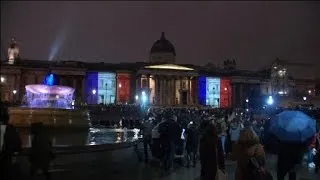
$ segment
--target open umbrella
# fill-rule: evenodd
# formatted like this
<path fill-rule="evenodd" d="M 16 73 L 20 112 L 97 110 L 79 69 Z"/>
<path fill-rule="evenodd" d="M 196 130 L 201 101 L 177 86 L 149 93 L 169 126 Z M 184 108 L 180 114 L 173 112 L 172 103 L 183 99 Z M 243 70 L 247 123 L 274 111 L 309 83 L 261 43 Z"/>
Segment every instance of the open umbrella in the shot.
<path fill-rule="evenodd" d="M 313 136 L 316 132 L 316 121 L 304 113 L 300 111 L 291 111 L 287 110 L 278 114 L 273 118 L 271 120 L 269 128 L 269 133 L 270 133 L 276 136 L 280 141 L 299 142 L 304 142 Z"/>

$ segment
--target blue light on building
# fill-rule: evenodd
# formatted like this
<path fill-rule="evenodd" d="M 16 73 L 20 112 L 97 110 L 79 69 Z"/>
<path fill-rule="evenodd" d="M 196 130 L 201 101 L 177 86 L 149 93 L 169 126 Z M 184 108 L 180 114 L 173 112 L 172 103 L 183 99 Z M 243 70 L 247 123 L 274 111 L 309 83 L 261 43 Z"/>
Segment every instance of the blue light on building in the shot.
<path fill-rule="evenodd" d="M 200 76 L 198 79 L 198 100 L 199 104 L 204 105 L 206 105 L 206 77 L 204 76 Z"/>

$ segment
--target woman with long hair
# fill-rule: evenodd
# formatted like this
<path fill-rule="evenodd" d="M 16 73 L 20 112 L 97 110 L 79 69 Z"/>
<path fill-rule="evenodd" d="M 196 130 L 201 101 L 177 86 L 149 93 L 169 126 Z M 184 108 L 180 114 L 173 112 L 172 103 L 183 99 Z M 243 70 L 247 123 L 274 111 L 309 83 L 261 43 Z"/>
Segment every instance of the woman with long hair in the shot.
<path fill-rule="evenodd" d="M 252 157 L 253 157 L 258 161 L 260 166 L 264 166 L 265 164 L 265 153 L 263 147 L 260 143 L 259 138 L 255 133 L 252 128 L 248 128 L 241 130 L 239 138 L 240 139 L 236 142 L 235 147 L 233 150 L 234 160 L 238 161 L 237 162 L 237 167 L 235 175 L 235 179 L 238 180 L 252 180 L 250 179 L 252 178 L 247 176 L 252 173 L 250 168 L 249 170 L 249 163 Z"/>

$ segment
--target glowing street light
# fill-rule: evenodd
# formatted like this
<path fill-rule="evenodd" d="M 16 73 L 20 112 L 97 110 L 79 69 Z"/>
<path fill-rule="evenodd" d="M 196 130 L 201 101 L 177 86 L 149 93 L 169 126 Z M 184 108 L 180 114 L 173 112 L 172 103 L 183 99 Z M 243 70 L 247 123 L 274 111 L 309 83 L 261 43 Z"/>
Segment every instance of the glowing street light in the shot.
<path fill-rule="evenodd" d="M 94 95 L 96 94 L 96 90 L 94 88 L 92 91 L 93 96 Z"/>
<path fill-rule="evenodd" d="M 306 101 L 307 99 L 307 97 L 303 97 L 303 100 Z"/>
<path fill-rule="evenodd" d="M 313 92 L 310 90 L 308 90 L 309 95 Z"/>
<path fill-rule="evenodd" d="M 142 98 L 141 96 L 142 103 L 146 103 L 147 101 L 147 97 L 145 91 L 142 91 Z"/>
<path fill-rule="evenodd" d="M 271 105 L 275 102 L 274 101 L 272 96 L 269 96 L 267 100 L 267 104 L 270 105 Z"/>
<path fill-rule="evenodd" d="M 136 94 L 135 99 L 138 100 L 139 98 L 138 94 L 137 96 Z"/>
<path fill-rule="evenodd" d="M 3 83 L 5 82 L 5 78 L 1 76 L 0 78 L 0 82 Z"/>
<path fill-rule="evenodd" d="M 246 101 L 247 104 L 249 101 L 249 99 L 244 100 Z"/>
<path fill-rule="evenodd" d="M 14 90 L 12 91 L 14 95 L 15 94 L 17 93 L 17 90 Z"/>

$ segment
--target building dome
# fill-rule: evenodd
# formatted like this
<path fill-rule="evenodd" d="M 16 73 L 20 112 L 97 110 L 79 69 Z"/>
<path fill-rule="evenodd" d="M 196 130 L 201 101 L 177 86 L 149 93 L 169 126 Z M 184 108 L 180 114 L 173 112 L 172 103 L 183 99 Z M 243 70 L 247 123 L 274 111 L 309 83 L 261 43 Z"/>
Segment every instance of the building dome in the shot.
<path fill-rule="evenodd" d="M 157 53 L 172 53 L 175 57 L 176 55 L 175 49 L 172 43 L 165 38 L 165 34 L 163 31 L 161 34 L 161 38 L 154 43 L 150 51 L 150 54 Z"/>

